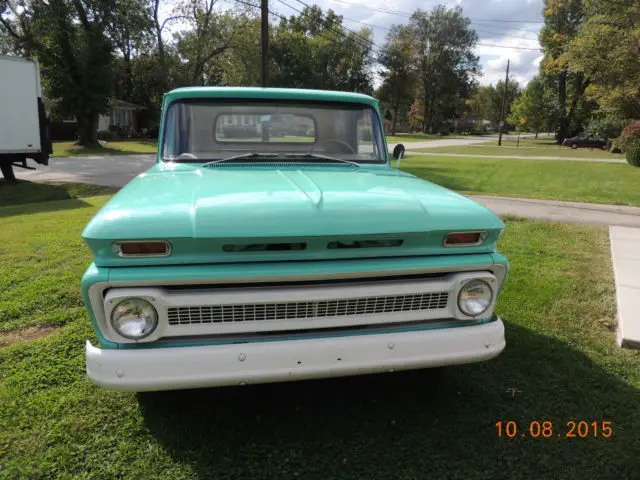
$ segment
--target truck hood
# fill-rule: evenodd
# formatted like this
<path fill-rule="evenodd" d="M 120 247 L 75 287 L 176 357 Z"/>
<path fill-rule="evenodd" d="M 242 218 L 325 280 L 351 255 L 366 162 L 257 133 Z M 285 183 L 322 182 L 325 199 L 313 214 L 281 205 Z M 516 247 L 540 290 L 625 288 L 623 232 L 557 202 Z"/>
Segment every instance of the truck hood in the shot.
<path fill-rule="evenodd" d="M 202 168 L 190 165 L 166 165 L 160 164 L 136 178 L 111 199 L 86 227 L 83 236 L 96 255 L 96 263 L 130 265 L 133 259 L 121 259 L 113 254 L 111 244 L 115 240 L 163 239 L 172 241 L 174 264 L 181 250 L 184 255 L 180 263 L 189 261 L 186 256 L 193 256 L 205 243 L 215 250 L 211 241 L 239 244 L 260 241 L 287 241 L 318 238 L 340 240 L 344 239 L 393 238 L 401 236 L 426 238 L 429 233 L 468 230 L 484 230 L 496 235 L 482 246 L 492 249 L 503 226 L 502 222 L 486 208 L 458 194 L 405 173 L 388 168 L 317 167 L 245 168 L 238 166 L 223 168 Z M 134 259 L 138 263 L 167 263 L 170 259 Z M 177 247 L 182 241 L 192 241 L 189 246 Z M 243 258 L 256 260 L 256 255 Z"/>

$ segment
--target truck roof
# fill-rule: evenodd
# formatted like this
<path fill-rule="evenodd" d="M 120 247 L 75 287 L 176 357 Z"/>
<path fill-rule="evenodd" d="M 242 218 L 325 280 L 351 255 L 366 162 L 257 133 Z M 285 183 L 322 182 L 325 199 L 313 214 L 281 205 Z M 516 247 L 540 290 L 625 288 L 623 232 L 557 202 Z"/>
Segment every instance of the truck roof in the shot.
<path fill-rule="evenodd" d="M 185 87 L 172 90 L 165 95 L 165 103 L 181 99 L 202 98 L 224 98 L 229 99 L 233 98 L 244 99 L 298 100 L 309 101 L 343 102 L 365 104 L 378 108 L 378 100 L 368 95 L 350 92 L 301 89 L 245 87 Z"/>

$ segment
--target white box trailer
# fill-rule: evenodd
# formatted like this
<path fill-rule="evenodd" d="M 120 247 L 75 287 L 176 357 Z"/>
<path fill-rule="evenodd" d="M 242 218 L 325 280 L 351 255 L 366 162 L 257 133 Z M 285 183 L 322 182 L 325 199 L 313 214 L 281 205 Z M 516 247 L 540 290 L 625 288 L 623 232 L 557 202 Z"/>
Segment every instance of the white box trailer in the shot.
<path fill-rule="evenodd" d="M 47 165 L 52 150 L 48 132 L 48 121 L 42 99 L 39 66 L 37 61 L 13 56 L 0 55 L 0 167 L 6 180 L 10 181 L 15 180 L 13 173 L 13 166 L 28 168 L 27 159 L 29 158 L 40 164 Z"/>

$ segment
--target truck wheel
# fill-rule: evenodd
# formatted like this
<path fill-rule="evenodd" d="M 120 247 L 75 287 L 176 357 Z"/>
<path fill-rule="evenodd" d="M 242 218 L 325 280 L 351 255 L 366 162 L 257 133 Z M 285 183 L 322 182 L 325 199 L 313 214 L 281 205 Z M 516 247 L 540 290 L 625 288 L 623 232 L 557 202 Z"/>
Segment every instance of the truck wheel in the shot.
<path fill-rule="evenodd" d="M 577 149 L 578 147 L 579 146 L 575 143 L 573 143 L 569 146 L 573 149 Z"/>
<path fill-rule="evenodd" d="M 0 170 L 3 176 L 7 182 L 16 182 L 16 178 L 13 169 L 13 165 L 9 162 L 0 162 Z"/>

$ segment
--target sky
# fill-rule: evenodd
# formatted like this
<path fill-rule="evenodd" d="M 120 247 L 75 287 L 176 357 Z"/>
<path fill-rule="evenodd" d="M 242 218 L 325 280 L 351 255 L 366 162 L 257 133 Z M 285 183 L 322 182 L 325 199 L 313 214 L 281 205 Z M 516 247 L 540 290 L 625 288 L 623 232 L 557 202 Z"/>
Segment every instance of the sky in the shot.
<path fill-rule="evenodd" d="M 475 52 L 479 56 L 483 74 L 477 79 L 481 85 L 495 84 L 500 80 L 504 80 L 507 60 L 510 60 L 510 80 L 517 81 L 522 87 L 537 74 L 542 55 L 537 37 L 543 21 L 543 0 L 332 0 L 269 0 L 269 11 L 285 16 L 300 14 L 286 4 L 298 10 L 304 8 L 303 2 L 309 5 L 317 4 L 325 11 L 329 9 L 344 17 L 343 26 L 356 31 L 368 24 L 373 27 L 374 43 L 378 48 L 384 44 L 387 31 L 393 24 L 406 24 L 411 13 L 417 9 L 429 10 L 440 3 L 450 7 L 461 6 L 464 15 L 470 18 L 472 26 L 480 37 Z M 172 0 L 167 0 L 162 9 L 165 16 L 170 15 Z M 222 3 L 234 3 L 231 0 Z"/>

